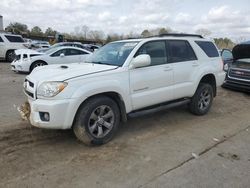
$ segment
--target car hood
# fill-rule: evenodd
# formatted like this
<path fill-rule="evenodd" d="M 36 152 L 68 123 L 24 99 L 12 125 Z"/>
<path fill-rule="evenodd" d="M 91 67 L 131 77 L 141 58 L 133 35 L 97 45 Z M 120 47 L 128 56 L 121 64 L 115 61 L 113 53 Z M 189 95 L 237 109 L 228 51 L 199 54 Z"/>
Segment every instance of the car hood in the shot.
<path fill-rule="evenodd" d="M 19 50 L 15 50 L 15 54 L 17 55 L 26 54 L 41 54 L 41 55 L 44 53 L 40 53 L 34 50 L 28 49 L 17 49 Z"/>
<path fill-rule="evenodd" d="M 235 60 L 242 59 L 250 58 L 250 43 L 241 43 L 243 44 L 239 44 L 234 47 L 232 51 L 233 56 Z"/>
<path fill-rule="evenodd" d="M 30 75 L 27 76 L 27 79 L 37 82 L 50 81 L 63 81 L 79 77 L 93 74 L 101 72 L 113 70 L 117 68 L 117 66 L 105 65 L 98 64 L 84 63 L 73 63 L 71 64 L 67 64 L 49 65 L 41 67 L 38 67 L 33 70 Z"/>

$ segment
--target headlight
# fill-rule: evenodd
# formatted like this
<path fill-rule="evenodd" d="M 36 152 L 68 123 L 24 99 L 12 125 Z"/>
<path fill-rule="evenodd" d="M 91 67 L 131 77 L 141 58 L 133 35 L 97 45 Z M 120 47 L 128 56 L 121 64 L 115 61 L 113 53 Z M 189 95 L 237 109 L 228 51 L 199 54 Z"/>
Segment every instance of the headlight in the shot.
<path fill-rule="evenodd" d="M 226 64 L 224 66 L 224 71 L 226 71 L 227 72 L 229 68 L 229 66 L 230 65 Z"/>
<path fill-rule="evenodd" d="M 39 87 L 37 91 L 37 96 L 48 97 L 53 97 L 60 93 L 67 85 L 67 83 L 65 82 L 45 82 L 43 83 L 39 86 Z"/>

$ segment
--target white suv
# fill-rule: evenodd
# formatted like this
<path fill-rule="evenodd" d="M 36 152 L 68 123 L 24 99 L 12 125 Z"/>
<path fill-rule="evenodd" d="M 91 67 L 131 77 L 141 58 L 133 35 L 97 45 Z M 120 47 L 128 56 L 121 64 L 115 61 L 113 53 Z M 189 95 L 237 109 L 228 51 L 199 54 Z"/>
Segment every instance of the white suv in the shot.
<path fill-rule="evenodd" d="M 26 44 L 21 35 L 16 35 L 5 33 L 0 33 L 0 59 L 7 60 L 5 61 L 11 62 L 15 59 L 15 55 L 14 51 L 17 49 L 22 49 L 27 47 L 27 42 Z"/>
<path fill-rule="evenodd" d="M 197 35 L 179 34 L 171 34 L 162 36 L 149 38 L 124 40 L 110 43 L 101 48 L 90 57 L 89 62 L 78 64 L 54 65 L 36 68 L 31 74 L 26 77 L 24 84 L 24 90 L 29 99 L 25 109 L 30 109 L 29 119 L 32 125 L 42 128 L 55 129 L 68 129 L 73 128 L 74 132 L 78 139 L 87 144 L 103 144 L 112 139 L 119 126 L 120 121 L 126 121 L 128 116 L 133 115 L 153 109 L 153 110 L 180 104 L 188 103 L 191 113 L 198 115 L 203 115 L 208 112 L 212 104 L 213 99 L 216 95 L 216 87 L 222 85 L 225 78 L 225 73 L 223 70 L 223 62 L 214 43 Z"/>

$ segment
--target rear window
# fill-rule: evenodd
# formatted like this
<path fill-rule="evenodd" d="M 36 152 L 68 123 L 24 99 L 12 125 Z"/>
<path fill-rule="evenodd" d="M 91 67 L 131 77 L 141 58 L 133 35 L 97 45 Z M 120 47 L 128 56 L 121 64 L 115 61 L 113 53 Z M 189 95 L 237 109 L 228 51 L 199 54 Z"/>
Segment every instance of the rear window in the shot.
<path fill-rule="evenodd" d="M 219 53 L 217 49 L 213 43 L 208 41 L 195 41 L 198 46 L 205 52 L 207 56 L 212 58 L 213 57 L 219 57 Z"/>
<path fill-rule="evenodd" d="M 197 60 L 197 58 L 192 48 L 188 42 L 183 40 L 171 40 L 167 41 L 168 45 L 169 59 L 169 63 L 171 63 L 187 61 Z"/>
<path fill-rule="evenodd" d="M 9 42 L 22 43 L 24 42 L 23 38 L 19 36 L 5 35 L 5 36 L 8 40 Z"/>
<path fill-rule="evenodd" d="M 30 57 L 38 56 L 42 54 L 30 54 Z"/>
<path fill-rule="evenodd" d="M 2 38 L 0 36 L 0 42 L 4 42 Z"/>

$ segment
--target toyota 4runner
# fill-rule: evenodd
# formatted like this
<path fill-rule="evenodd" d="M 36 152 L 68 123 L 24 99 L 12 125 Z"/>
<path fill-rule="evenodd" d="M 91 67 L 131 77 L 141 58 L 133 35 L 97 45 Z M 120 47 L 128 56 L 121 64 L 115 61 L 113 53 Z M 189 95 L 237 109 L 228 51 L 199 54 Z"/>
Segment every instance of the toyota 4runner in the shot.
<path fill-rule="evenodd" d="M 208 112 L 212 104 L 213 99 L 216 95 L 216 88 L 222 84 L 225 78 L 225 73 L 223 70 L 223 62 L 215 45 L 212 41 L 205 39 L 198 35 L 180 34 L 170 34 L 162 36 L 138 39 L 132 39 L 119 41 L 110 43 L 101 48 L 97 51 L 84 63 L 61 65 L 53 65 L 35 68 L 31 74 L 26 77 L 24 84 L 24 91 L 28 98 L 28 106 L 30 110 L 29 119 L 32 125 L 42 128 L 55 129 L 68 129 L 73 128 L 75 134 L 77 138 L 86 144 L 104 144 L 111 140 L 118 129 L 119 125 L 121 121 L 126 121 L 128 116 L 150 110 L 187 103 L 191 112 L 196 115 L 203 115 Z"/>

